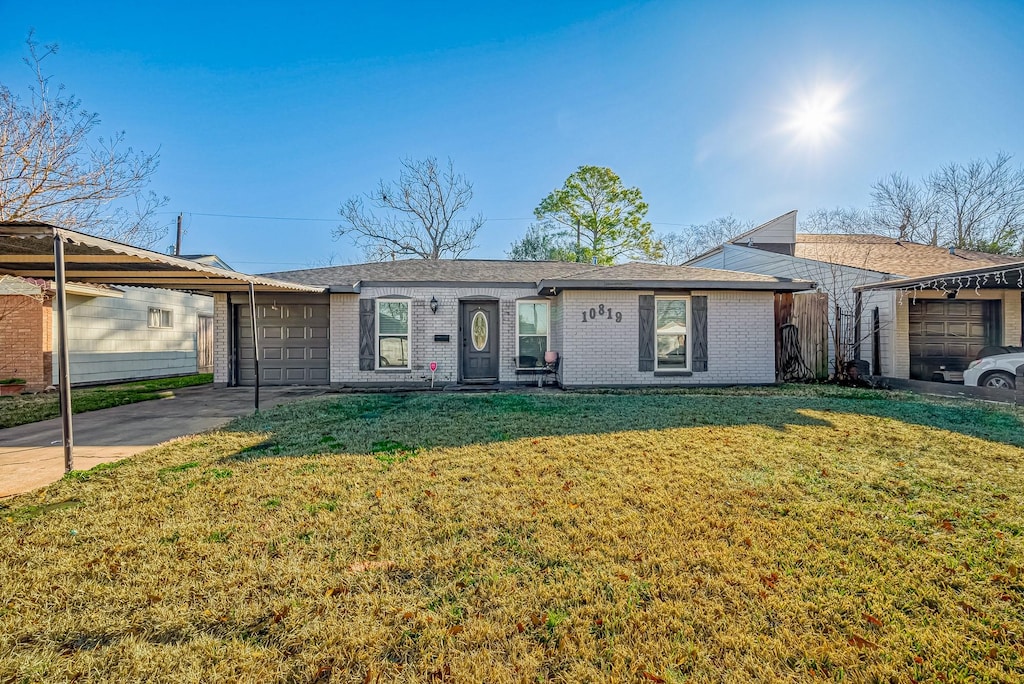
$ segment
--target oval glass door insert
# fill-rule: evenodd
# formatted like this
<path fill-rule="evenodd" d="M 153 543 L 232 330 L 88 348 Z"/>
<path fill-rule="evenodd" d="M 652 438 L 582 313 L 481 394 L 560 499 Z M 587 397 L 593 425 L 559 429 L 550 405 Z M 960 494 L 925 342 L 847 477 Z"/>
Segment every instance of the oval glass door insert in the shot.
<path fill-rule="evenodd" d="M 476 311 L 472 317 L 471 330 L 471 338 L 474 349 L 479 352 L 485 349 L 488 339 L 488 321 L 487 317 L 483 311 Z"/>

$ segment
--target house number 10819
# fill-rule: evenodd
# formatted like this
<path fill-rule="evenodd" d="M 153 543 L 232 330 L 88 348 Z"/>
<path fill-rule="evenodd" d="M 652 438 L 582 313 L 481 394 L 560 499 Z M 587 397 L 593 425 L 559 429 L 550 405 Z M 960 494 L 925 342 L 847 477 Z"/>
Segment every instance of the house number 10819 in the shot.
<path fill-rule="evenodd" d="M 621 323 L 622 319 L 622 312 L 613 312 L 612 308 L 606 307 L 603 303 L 597 307 L 592 307 L 588 310 L 583 310 L 582 315 L 582 321 L 587 322 L 595 320 L 598 318 L 605 318 L 608 320 L 613 320 L 617 323 Z"/>

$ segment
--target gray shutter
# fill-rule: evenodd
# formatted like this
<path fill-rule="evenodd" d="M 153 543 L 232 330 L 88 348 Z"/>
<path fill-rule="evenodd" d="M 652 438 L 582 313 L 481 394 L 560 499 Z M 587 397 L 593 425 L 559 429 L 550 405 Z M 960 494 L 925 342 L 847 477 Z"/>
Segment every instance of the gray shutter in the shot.
<path fill-rule="evenodd" d="M 691 343 L 692 359 L 692 372 L 706 372 L 708 368 L 708 323 L 707 314 L 708 300 L 707 296 L 692 296 L 691 301 L 691 321 L 692 339 Z"/>
<path fill-rule="evenodd" d="M 655 299 L 653 295 L 639 295 L 639 350 L 638 371 L 643 372 L 653 371 L 655 367 Z"/>
<path fill-rule="evenodd" d="M 374 370 L 375 366 L 375 300 L 369 299 L 359 299 L 359 370 L 364 371 Z"/>

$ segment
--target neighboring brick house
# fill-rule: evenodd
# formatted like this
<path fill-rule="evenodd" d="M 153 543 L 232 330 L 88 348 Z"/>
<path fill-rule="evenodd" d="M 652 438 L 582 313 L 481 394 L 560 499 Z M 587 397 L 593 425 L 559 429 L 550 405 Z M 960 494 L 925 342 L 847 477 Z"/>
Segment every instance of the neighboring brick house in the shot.
<path fill-rule="evenodd" d="M 809 234 L 797 232 L 797 212 L 792 210 L 686 262 L 686 266 L 726 269 L 814 281 L 829 297 L 828 318 L 830 334 L 827 344 L 829 357 L 834 359 L 837 340 L 848 357 L 866 362 L 873 374 L 898 378 L 955 380 L 985 346 L 1022 345 L 1022 281 L 1024 262 L 1021 257 L 983 253 L 915 243 L 879 235 L 857 234 Z"/>
<path fill-rule="evenodd" d="M 274 273 L 263 277 L 322 288 L 323 294 L 256 294 L 260 383 L 357 387 L 422 386 L 426 384 L 531 382 L 556 367 L 544 358 L 557 352 L 557 381 L 565 387 L 756 384 L 775 383 L 774 294 L 812 289 L 812 282 L 726 271 L 635 263 L 599 267 L 575 263 L 472 260 L 406 260 Z M 215 338 L 214 381 L 220 385 L 252 385 L 256 378 L 252 321 L 246 293 L 215 293 Z"/>
<path fill-rule="evenodd" d="M 98 284 L 68 283 L 67 290 L 69 352 L 72 363 L 72 385 L 92 384 L 197 373 L 202 319 L 213 317 L 212 297 L 152 288 L 127 287 L 115 288 Z M 15 377 L 25 379 L 30 392 L 52 385 L 57 374 L 54 344 L 53 282 L 45 280 L 4 276 L 0 283 L 0 378 Z"/>

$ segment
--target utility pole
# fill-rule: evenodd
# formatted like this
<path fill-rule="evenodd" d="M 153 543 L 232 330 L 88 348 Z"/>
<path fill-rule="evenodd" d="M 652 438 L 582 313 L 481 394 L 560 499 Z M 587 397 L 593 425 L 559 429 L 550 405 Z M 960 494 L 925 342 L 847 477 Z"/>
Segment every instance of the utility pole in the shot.
<path fill-rule="evenodd" d="M 182 237 L 182 213 L 179 213 L 177 220 L 177 236 L 175 248 L 175 256 L 180 256 L 181 251 Z"/>
<path fill-rule="evenodd" d="M 581 226 L 579 216 L 576 222 L 576 262 L 580 262 L 582 254 L 581 253 Z"/>

